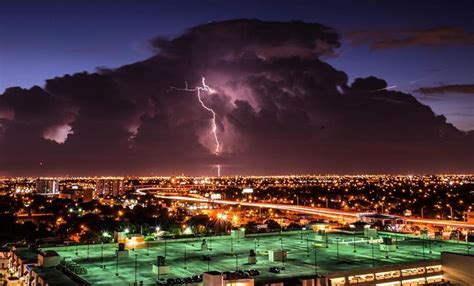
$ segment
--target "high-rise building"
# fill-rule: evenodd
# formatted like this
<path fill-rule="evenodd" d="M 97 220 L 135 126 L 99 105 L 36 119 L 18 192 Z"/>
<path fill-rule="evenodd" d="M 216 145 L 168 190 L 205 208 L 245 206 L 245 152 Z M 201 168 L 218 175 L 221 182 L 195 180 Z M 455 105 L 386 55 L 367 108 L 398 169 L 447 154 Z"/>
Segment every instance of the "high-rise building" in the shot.
<path fill-rule="evenodd" d="M 100 196 L 119 196 L 123 194 L 124 190 L 124 185 L 123 180 L 119 179 L 101 179 L 96 182 L 96 194 Z"/>
<path fill-rule="evenodd" d="M 45 179 L 38 178 L 36 181 L 36 191 L 38 194 L 51 195 L 58 195 L 59 193 L 59 180 Z"/>

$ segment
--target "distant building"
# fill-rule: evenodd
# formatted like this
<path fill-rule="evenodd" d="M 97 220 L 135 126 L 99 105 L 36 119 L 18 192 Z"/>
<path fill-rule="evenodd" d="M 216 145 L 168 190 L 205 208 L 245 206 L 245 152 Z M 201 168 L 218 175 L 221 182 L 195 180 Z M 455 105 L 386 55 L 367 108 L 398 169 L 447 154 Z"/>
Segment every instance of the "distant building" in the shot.
<path fill-rule="evenodd" d="M 36 193 L 40 194 L 49 195 L 59 195 L 59 180 L 45 179 L 38 178 L 36 181 Z"/>
<path fill-rule="evenodd" d="M 124 184 L 123 180 L 119 179 L 101 179 L 96 182 L 96 191 L 97 195 L 102 196 L 114 196 L 112 197 L 121 196 L 124 192 Z"/>
<path fill-rule="evenodd" d="M 407 224 L 403 218 L 396 216 L 392 215 L 378 214 L 373 213 L 375 214 L 365 214 L 360 216 L 361 221 L 373 225 L 390 226 Z"/>
<path fill-rule="evenodd" d="M 469 223 L 474 223 L 474 212 L 464 212 L 464 220 Z"/>
<path fill-rule="evenodd" d="M 70 199 L 76 201 L 82 199 L 83 202 L 90 202 L 94 197 L 94 191 L 95 190 L 91 189 L 73 188 L 71 189 L 63 190 L 60 195 L 60 198 L 66 199 Z"/>

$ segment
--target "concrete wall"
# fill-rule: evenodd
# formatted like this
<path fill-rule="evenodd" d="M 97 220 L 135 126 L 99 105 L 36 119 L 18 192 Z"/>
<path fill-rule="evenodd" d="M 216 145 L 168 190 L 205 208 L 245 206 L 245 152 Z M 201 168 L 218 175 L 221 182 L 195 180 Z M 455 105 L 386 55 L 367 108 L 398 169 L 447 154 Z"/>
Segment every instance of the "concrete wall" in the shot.
<path fill-rule="evenodd" d="M 40 254 L 38 254 L 38 262 L 39 266 L 46 268 L 49 267 L 54 267 L 60 264 L 61 258 L 58 254 L 58 256 L 44 256 Z"/>
<path fill-rule="evenodd" d="M 452 285 L 469 286 L 474 285 L 474 255 L 467 255 L 444 252 L 441 255 L 442 266 L 444 272 L 445 280 L 450 280 Z"/>

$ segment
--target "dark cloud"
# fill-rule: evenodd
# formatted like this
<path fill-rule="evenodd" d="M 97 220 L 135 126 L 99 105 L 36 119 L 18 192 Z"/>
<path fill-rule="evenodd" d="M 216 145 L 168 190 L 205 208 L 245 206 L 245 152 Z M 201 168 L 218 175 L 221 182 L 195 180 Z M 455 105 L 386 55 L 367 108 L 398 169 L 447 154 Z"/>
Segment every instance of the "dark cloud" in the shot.
<path fill-rule="evenodd" d="M 170 40 L 158 36 L 151 44 L 158 49 L 162 55 L 173 57 L 180 57 L 205 59 L 213 61 L 221 60 L 228 61 L 254 57 L 265 59 L 284 58 L 295 56 L 309 58 L 324 55 L 328 56 L 334 54 L 334 49 L 339 47 L 339 35 L 329 27 L 314 23 L 310 24 L 298 21 L 288 22 L 266 22 L 258 20 L 233 20 L 220 23 L 212 23 L 192 28 L 178 38 Z"/>
<path fill-rule="evenodd" d="M 412 30 L 398 30 L 378 31 L 374 30 L 370 31 L 352 31 L 345 34 L 345 35 L 352 45 L 368 44 L 371 51 L 385 49 L 393 49 L 407 47 L 414 47 L 418 46 L 425 47 L 436 47 L 454 45 L 463 45 L 474 46 L 474 34 L 467 31 L 461 28 L 453 27 L 434 27 L 436 28 Z"/>
<path fill-rule="evenodd" d="M 461 132 L 409 94 L 386 90 L 386 81 L 372 77 L 356 80 L 349 87 L 347 75 L 321 60 L 339 46 L 339 35 L 332 30 L 319 24 L 268 22 L 253 20 L 233 20 L 194 27 L 175 39 L 158 38 L 152 41 L 158 53 L 149 59 L 114 69 L 100 68 L 97 73 L 80 73 L 47 80 L 46 85 L 28 90 L 13 88 L 0 95 L 0 172 L 12 174 L 76 174 L 80 175 L 103 174 L 211 174 L 216 163 L 222 164 L 224 174 L 317 173 L 462 172 L 473 171 L 473 134 Z M 170 89 L 171 85 L 183 89 L 187 80 L 190 88 L 201 85 L 201 75 L 215 92 L 202 94 L 202 101 L 216 112 L 219 139 L 222 145 L 220 155 L 214 155 L 215 142 L 210 131 L 212 114 L 201 106 L 195 93 Z"/>
<path fill-rule="evenodd" d="M 376 77 L 371 76 L 367 78 L 358 78 L 353 82 L 351 86 L 353 90 L 367 91 L 382 90 L 386 88 L 387 88 L 387 82 L 384 80 L 376 78 Z"/>
<path fill-rule="evenodd" d="M 474 84 L 454 84 L 452 85 L 445 85 L 430 87 L 424 87 L 418 88 L 415 92 L 426 95 L 433 95 L 440 94 L 455 93 L 470 94 L 474 94 Z"/>

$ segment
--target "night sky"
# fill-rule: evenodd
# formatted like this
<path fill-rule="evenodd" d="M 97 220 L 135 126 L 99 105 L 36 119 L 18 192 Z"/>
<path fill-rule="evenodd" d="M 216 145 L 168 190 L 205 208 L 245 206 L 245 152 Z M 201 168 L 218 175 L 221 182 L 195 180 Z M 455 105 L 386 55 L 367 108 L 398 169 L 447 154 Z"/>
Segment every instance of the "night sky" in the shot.
<path fill-rule="evenodd" d="M 474 171 L 473 138 L 474 120 L 474 5 L 472 1 L 296 1 L 138 1 L 67 1 L 13 1 L 0 4 L 0 156 L 0 175 L 85 175 L 216 174 L 215 165 L 221 165 L 223 174 L 339 173 L 429 173 Z M 183 87 L 186 80 L 191 87 L 200 85 L 201 75 L 216 92 L 203 94 L 204 102 L 217 112 L 217 133 L 222 144 L 219 154 L 215 154 L 210 126 L 211 115 L 201 108 L 194 93 L 169 90 L 170 86 Z"/>

